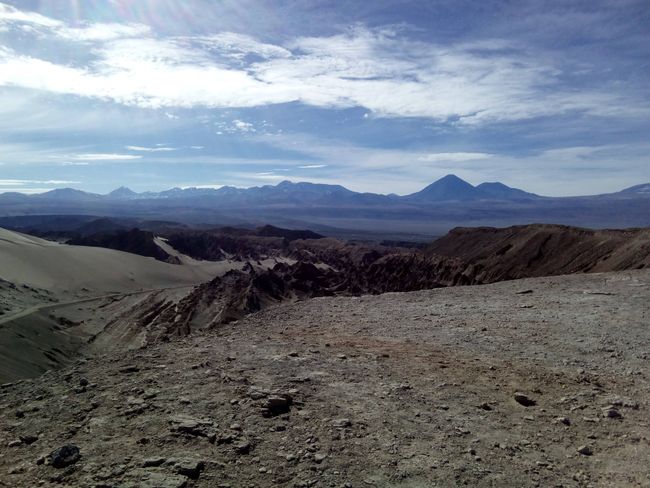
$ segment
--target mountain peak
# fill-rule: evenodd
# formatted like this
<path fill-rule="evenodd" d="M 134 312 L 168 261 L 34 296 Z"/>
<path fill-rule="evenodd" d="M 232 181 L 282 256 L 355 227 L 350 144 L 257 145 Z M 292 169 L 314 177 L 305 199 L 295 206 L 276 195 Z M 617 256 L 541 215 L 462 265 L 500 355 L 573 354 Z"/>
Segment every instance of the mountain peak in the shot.
<path fill-rule="evenodd" d="M 122 186 L 112 191 L 107 195 L 110 197 L 118 197 L 122 198 L 127 197 L 131 197 L 136 195 L 136 193 L 129 188 L 124 186 Z"/>
<path fill-rule="evenodd" d="M 410 199 L 425 201 L 441 201 L 470 200 L 479 198 L 480 194 L 473 185 L 452 174 L 448 174 L 429 185 L 420 191 L 407 196 Z"/>

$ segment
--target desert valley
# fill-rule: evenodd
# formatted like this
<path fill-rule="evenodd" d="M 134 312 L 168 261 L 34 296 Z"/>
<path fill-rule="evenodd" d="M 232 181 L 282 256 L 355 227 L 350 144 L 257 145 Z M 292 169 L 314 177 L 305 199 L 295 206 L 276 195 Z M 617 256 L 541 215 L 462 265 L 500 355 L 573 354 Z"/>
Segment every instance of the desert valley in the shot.
<path fill-rule="evenodd" d="M 650 276 L 650 233 L 647 229 L 591 230 L 546 224 L 499 228 L 459 228 L 426 245 L 344 241 L 311 232 L 274 227 L 197 229 L 141 220 L 144 231 L 107 218 L 86 222 L 73 231 L 68 218 L 59 216 L 40 219 L 42 238 L 4 229 L 1 236 L 0 399 L 5 414 L 0 422 L 5 454 L 0 462 L 4 486 L 56 485 L 109 487 L 276 486 L 645 486 L 650 478 L 645 461 L 650 441 L 647 415 Z"/>
<path fill-rule="evenodd" d="M 648 0 L 219 0 L 0 0 L 0 488 L 650 488 L 650 37 Z"/>

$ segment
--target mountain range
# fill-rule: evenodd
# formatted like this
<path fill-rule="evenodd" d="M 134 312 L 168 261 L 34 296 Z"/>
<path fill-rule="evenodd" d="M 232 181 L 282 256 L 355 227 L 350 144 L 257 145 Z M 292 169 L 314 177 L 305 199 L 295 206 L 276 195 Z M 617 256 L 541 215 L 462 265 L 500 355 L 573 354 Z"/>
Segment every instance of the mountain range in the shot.
<path fill-rule="evenodd" d="M 429 236 L 438 235 L 458 225 L 492 225 L 500 226 L 533 223 L 555 223 L 599 228 L 608 227 L 638 227 L 650 225 L 650 183 L 641 184 L 610 194 L 570 197 L 546 197 L 508 186 L 499 182 L 486 182 L 475 186 L 454 175 L 447 175 L 415 193 L 401 196 L 354 192 L 340 185 L 333 185 L 284 181 L 279 184 L 248 188 L 226 186 L 219 188 L 174 188 L 159 192 L 135 192 L 124 186 L 104 195 L 67 188 L 55 189 L 44 193 L 29 195 L 13 192 L 0 194 L 0 216 L 71 214 L 173 220 L 185 223 L 224 224 L 270 224 L 324 231 L 330 228 L 377 232 L 418 233 Z"/>

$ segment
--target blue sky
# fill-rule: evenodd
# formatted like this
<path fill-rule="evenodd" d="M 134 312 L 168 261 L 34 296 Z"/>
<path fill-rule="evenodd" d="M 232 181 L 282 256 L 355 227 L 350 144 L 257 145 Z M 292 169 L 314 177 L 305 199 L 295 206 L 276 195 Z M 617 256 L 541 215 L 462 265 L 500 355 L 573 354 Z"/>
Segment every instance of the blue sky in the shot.
<path fill-rule="evenodd" d="M 496 180 L 544 195 L 596 194 L 650 181 L 650 9 L 646 0 L 585 1 L 377 1 L 143 0 L 5 0 L 0 5 L 0 191 L 38 192 L 65 186 L 103 193 L 124 184 L 139 192 L 173 187 L 276 184 L 283 179 L 341 184 L 358 191 L 410 193 L 451 172 L 473 183 Z"/>

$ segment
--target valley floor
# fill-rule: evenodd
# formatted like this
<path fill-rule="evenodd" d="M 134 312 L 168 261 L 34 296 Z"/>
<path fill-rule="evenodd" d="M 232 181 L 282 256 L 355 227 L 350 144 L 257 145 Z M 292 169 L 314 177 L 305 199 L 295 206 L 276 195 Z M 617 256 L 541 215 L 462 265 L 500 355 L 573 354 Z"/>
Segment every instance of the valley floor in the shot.
<path fill-rule="evenodd" d="M 584 486 L 650 486 L 650 351 L 650 270 L 518 280 L 489 285 L 349 298 L 320 298 L 277 306 L 214 330 L 138 350 L 80 361 L 68 368 L 0 388 L 0 440 L 4 450 L 0 462 L 0 486 L 193 487 L 285 487 Z M 79 447 L 81 458 L 67 467 L 53 468 L 43 456 L 68 443 Z"/>

